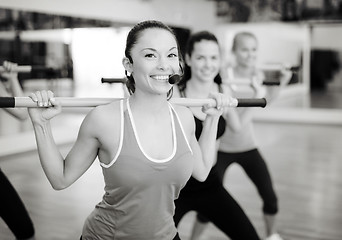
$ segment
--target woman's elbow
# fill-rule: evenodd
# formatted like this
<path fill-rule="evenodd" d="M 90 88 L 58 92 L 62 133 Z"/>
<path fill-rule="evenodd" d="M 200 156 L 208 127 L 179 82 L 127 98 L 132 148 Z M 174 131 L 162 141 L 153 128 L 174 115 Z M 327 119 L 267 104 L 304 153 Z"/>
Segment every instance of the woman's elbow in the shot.
<path fill-rule="evenodd" d="M 200 182 L 204 182 L 207 178 L 209 174 L 209 172 L 207 173 L 202 172 L 204 173 L 193 175 L 193 176 L 196 180 Z"/>
<path fill-rule="evenodd" d="M 58 185 L 51 185 L 53 189 L 57 191 L 63 190 L 66 189 Z"/>
<path fill-rule="evenodd" d="M 198 180 L 200 182 L 204 182 L 205 181 L 207 177 L 199 177 L 195 179 Z"/>
<path fill-rule="evenodd" d="M 67 185 L 61 182 L 54 182 L 50 181 L 50 183 L 53 189 L 57 191 L 63 190 L 67 188 L 68 188 L 69 185 Z"/>
<path fill-rule="evenodd" d="M 24 121 L 28 119 L 28 114 L 24 113 L 23 114 L 19 114 L 17 117 L 20 121 Z"/>

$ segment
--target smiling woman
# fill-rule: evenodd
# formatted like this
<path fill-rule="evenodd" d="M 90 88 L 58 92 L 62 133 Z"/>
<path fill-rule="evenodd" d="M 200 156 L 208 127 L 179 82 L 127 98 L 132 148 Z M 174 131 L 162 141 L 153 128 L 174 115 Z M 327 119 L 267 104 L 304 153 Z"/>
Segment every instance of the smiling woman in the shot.
<path fill-rule="evenodd" d="M 29 108 L 29 113 L 35 133 L 41 164 L 50 183 L 54 189 L 59 190 L 67 188 L 83 175 L 98 157 L 103 171 L 105 186 L 105 193 L 102 200 L 87 218 L 82 233 L 82 239 L 114 239 L 139 239 L 144 240 L 179 239 L 173 219 L 174 201 L 191 175 L 201 182 L 206 178 L 213 163 L 215 152 L 215 133 L 222 107 L 228 105 L 230 100 L 221 94 L 214 94 L 210 97 L 212 101 L 203 106 L 203 111 L 207 114 L 201 138 L 197 141 L 194 134 L 194 125 L 192 113 L 185 107 L 172 104 L 167 101 L 167 95 L 171 94 L 172 86 L 168 81 L 169 76 L 180 71 L 180 62 L 179 47 L 173 31 L 163 23 L 156 21 L 145 21 L 133 26 L 127 37 L 125 55 L 122 62 L 128 77 L 128 84 L 131 94 L 129 98 L 96 107 L 87 114 L 80 128 L 77 140 L 65 158 L 60 153 L 51 133 L 50 120 L 61 112 L 62 107 L 51 91 L 39 91 L 29 96 L 41 107 Z M 200 150 L 206 148 L 205 153 Z M 53 106 L 49 107 L 49 101 Z"/>
<path fill-rule="evenodd" d="M 158 92 L 162 95 L 167 89 L 169 97 L 172 92 L 172 88 L 168 81 L 170 76 L 175 73 L 179 73 L 181 68 L 179 58 L 182 55 L 179 55 L 180 50 L 177 43 L 177 39 L 171 31 L 164 31 L 160 33 L 160 29 L 156 28 L 157 29 L 147 29 L 144 35 L 136 46 L 142 49 L 138 52 L 132 51 L 131 53 L 126 50 L 125 55 L 127 56 L 123 61 L 126 71 L 130 73 L 132 77 L 128 77 L 128 86 L 135 84 L 133 79 L 136 79 L 136 84 L 148 85 L 151 90 Z M 158 46 L 163 39 L 169 39 L 161 49 L 157 49 Z M 132 60 L 142 62 L 136 68 Z M 150 35 L 156 36 L 153 40 L 149 39 Z M 135 89 L 128 88 L 134 93 Z M 147 46 L 149 47 L 142 47 Z"/>

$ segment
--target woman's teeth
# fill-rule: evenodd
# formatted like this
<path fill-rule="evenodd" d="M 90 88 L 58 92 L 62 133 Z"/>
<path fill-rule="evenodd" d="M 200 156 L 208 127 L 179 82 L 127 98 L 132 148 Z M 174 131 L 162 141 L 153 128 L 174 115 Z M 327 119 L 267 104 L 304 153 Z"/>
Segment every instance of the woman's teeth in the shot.
<path fill-rule="evenodd" d="M 153 78 L 160 81 L 167 81 L 169 78 L 169 76 L 155 76 L 151 77 Z"/>

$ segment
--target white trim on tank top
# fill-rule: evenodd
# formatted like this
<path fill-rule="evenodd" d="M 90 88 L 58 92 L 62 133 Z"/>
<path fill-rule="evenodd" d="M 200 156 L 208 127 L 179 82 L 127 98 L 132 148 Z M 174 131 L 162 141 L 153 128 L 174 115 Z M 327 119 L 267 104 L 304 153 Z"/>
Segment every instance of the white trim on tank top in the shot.
<path fill-rule="evenodd" d="M 180 120 L 178 115 L 177 113 L 171 104 L 169 102 L 169 105 L 172 109 L 176 116 L 177 120 L 179 124 L 183 135 L 189 149 L 192 155 L 193 155 L 193 152 L 191 147 L 186 136 L 185 132 Z"/>
<path fill-rule="evenodd" d="M 139 137 L 137 133 L 135 122 L 132 114 L 129 102 L 129 98 L 127 101 L 127 105 L 128 113 L 133 129 L 134 134 L 137 141 L 138 146 L 145 157 L 149 160 L 156 163 L 164 163 L 170 161 L 175 155 L 177 148 L 177 143 L 175 127 L 173 115 L 169 103 L 169 110 L 171 118 L 172 131 L 173 137 L 173 150 L 170 156 L 166 158 L 162 159 L 156 159 L 151 157 L 146 153 L 142 147 Z"/>
<path fill-rule="evenodd" d="M 124 124 L 123 103 L 124 100 L 120 100 L 120 122 L 121 120 L 120 127 L 121 127 L 120 131 L 120 135 L 119 146 L 117 151 L 116 154 L 112 160 L 109 164 L 107 164 L 100 162 L 100 165 L 105 168 L 109 168 L 110 167 L 114 164 L 118 157 L 121 151 L 123 143 L 124 128 Z"/>

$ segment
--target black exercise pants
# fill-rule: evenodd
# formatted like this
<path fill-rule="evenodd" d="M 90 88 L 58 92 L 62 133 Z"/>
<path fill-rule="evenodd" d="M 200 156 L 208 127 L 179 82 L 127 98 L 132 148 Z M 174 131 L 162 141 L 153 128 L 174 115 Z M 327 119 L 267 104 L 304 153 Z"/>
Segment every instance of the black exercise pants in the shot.
<path fill-rule="evenodd" d="M 249 151 L 238 153 L 232 153 L 218 152 L 216 167 L 219 176 L 222 182 L 227 168 L 233 163 L 236 163 L 240 165 L 257 188 L 259 194 L 263 201 L 263 212 L 266 214 L 273 215 L 278 212 L 278 203 L 276 194 L 273 187 L 271 176 L 267 167 L 266 163 L 257 148 Z"/>
<path fill-rule="evenodd" d="M 0 209 L 0 215 L 1 217 L 13 233 L 17 239 L 26 239 L 34 236 L 34 232 L 35 234 L 33 223 L 23 203 L 18 194 L 1 169 L 0 170 L 0 196 L 1 200 Z"/>
<path fill-rule="evenodd" d="M 205 217 L 215 225 L 231 239 L 234 240 L 258 240 L 260 239 L 254 227 L 242 209 L 234 199 L 218 181 L 211 189 L 205 191 L 192 194 L 184 194 L 180 193 L 180 197 L 175 202 L 176 208 L 174 218 L 176 226 L 177 226 L 185 214 L 193 210 Z"/>

